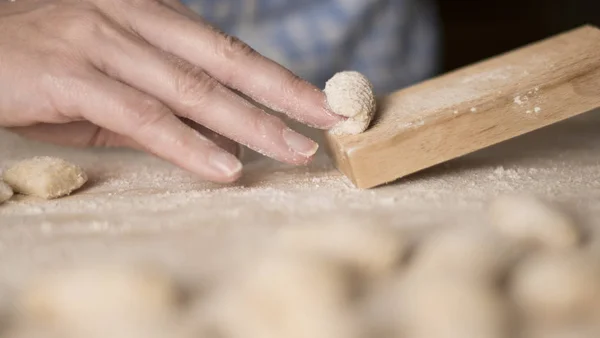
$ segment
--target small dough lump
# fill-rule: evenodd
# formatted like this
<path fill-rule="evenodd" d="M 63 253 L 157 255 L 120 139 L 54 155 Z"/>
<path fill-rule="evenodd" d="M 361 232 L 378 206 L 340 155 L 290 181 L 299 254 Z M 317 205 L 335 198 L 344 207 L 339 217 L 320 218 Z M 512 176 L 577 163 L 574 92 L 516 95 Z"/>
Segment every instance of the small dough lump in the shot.
<path fill-rule="evenodd" d="M 498 338 L 511 337 L 506 332 L 508 327 L 507 308 L 501 294 L 492 287 L 482 283 L 457 279 L 450 275 L 447 275 L 438 279 L 423 279 L 419 278 L 407 280 L 402 293 L 405 310 L 400 320 L 405 321 L 405 332 L 403 337 L 417 337 L 456 338 L 460 337 L 479 338 Z"/>
<path fill-rule="evenodd" d="M 351 286 L 344 271 L 333 262 L 301 255 L 287 254 L 278 255 L 276 251 L 257 264 L 250 273 L 245 272 L 236 280 L 219 288 L 206 306 L 208 312 L 202 316 L 215 324 L 220 332 L 217 336 L 229 337 L 264 338 L 322 338 L 335 337 L 354 338 L 358 336 L 354 326 L 358 323 L 349 309 Z"/>
<path fill-rule="evenodd" d="M 526 316 L 553 322 L 582 318 L 587 314 L 591 314 L 600 302 L 600 264 L 595 258 L 588 254 L 581 252 L 571 251 L 573 252 L 538 254 L 527 259 L 515 269 L 510 285 L 511 293 L 518 308 L 523 311 Z"/>
<path fill-rule="evenodd" d="M 48 199 L 58 198 L 69 194 L 80 187 L 87 182 L 87 176 L 83 169 L 76 165 L 59 158 L 43 156 L 45 157 L 36 157 L 19 162 L 6 170 L 3 175 L 4 181 L 10 185 L 15 192 L 28 195 L 32 195 Z"/>
<path fill-rule="evenodd" d="M 16 301 L 17 319 L 22 325 L 15 329 L 27 333 L 31 327 L 37 327 L 47 331 L 57 330 L 63 333 L 63 337 L 169 337 L 147 333 L 158 332 L 168 328 L 178 310 L 181 297 L 180 291 L 172 279 L 161 271 L 152 268 L 132 266 L 92 266 L 69 269 L 53 270 L 40 276 L 28 284 Z"/>
<path fill-rule="evenodd" d="M 354 71 L 346 71 L 335 74 L 326 84 L 324 91 L 326 95 L 328 104 L 335 113 L 349 118 L 339 123 L 330 130 L 330 133 L 338 135 L 350 134 L 352 135 L 361 133 L 365 131 L 369 125 L 376 111 L 376 101 L 372 85 L 368 79 L 363 75 Z"/>
<path fill-rule="evenodd" d="M 317 255 L 319 257 L 333 259 L 343 264 L 347 265 L 368 276 L 375 277 L 383 275 L 393 270 L 398 262 L 402 259 L 408 250 L 408 242 L 399 232 L 394 229 L 373 224 L 362 224 L 348 220 L 337 220 L 326 221 L 324 224 L 286 227 L 280 233 L 279 242 L 285 250 Z"/>
<path fill-rule="evenodd" d="M 582 236 L 580 229 L 577 227 L 573 219 L 556 207 L 532 196 L 522 195 L 514 196 L 502 196 L 497 198 L 489 207 L 489 214 L 492 224 L 497 232 L 515 240 L 522 242 L 536 243 L 548 248 L 571 248 L 575 247 L 580 243 Z"/>
<path fill-rule="evenodd" d="M 12 197 L 13 193 L 11 187 L 2 181 L 0 179 L 0 204 L 1 204 L 8 200 Z"/>
<path fill-rule="evenodd" d="M 428 278 L 436 280 L 441 276 L 450 275 L 456 278 L 486 282 L 496 282 L 512 262 L 518 253 L 508 241 L 504 241 L 493 233 L 473 227 L 460 227 L 441 230 L 429 235 L 415 251 L 413 261 L 413 273 L 421 275 L 424 279 Z"/>

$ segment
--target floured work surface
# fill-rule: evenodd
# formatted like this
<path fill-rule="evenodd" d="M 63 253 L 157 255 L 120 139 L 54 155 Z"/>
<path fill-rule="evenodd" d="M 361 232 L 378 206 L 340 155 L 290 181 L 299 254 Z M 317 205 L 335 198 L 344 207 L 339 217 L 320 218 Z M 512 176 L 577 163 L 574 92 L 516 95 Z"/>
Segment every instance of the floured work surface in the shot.
<path fill-rule="evenodd" d="M 69 197 L 48 201 L 31 197 L 18 196 L 0 207 L 0 279 L 19 275 L 33 266 L 73 261 L 104 254 L 122 258 L 146 254 L 179 263 L 191 257 L 200 261 L 209 261 L 215 257 L 206 253 L 232 246 L 251 246 L 276 227 L 310 221 L 329 214 L 350 214 L 400 226 L 444 225 L 467 222 L 477 222 L 481 207 L 494 195 L 524 191 L 567 201 L 584 210 L 583 215 L 600 216 L 600 111 L 595 111 L 436 167 L 371 191 L 362 191 L 353 187 L 323 153 L 309 167 L 294 167 L 280 164 L 264 158 L 253 158 L 246 165 L 243 178 L 236 185 L 226 186 L 201 181 L 183 170 L 147 155 L 129 150 L 107 149 L 82 150 L 58 147 L 26 140 L 0 130 L 0 156 L 2 167 L 22 159 L 40 155 L 57 156 L 81 165 L 89 175 L 89 181 L 82 190 Z"/>
<path fill-rule="evenodd" d="M 31 275 L 43 269 L 112 260 L 126 262 L 156 262 L 165 265 L 175 277 L 197 286 L 228 275 L 234 264 L 261 252 L 278 228 L 320 223 L 327 216 L 345 214 L 354 219 L 402 228 L 427 229 L 440 226 L 465 225 L 483 226 L 486 222 L 483 207 L 492 197 L 506 193 L 531 192 L 559 202 L 575 211 L 584 226 L 598 226 L 600 193 L 600 114 L 592 112 L 412 176 L 390 185 L 368 191 L 356 189 L 336 170 L 323 154 L 308 168 L 296 168 L 277 164 L 265 159 L 252 159 L 246 166 L 244 178 L 236 185 L 226 187 L 199 181 L 191 175 L 166 163 L 137 152 L 111 149 L 74 150 L 26 141 L 5 132 L 0 132 L 0 157 L 4 166 L 21 159 L 39 155 L 59 156 L 80 165 L 88 172 L 90 181 L 84 189 L 69 197 L 48 201 L 27 197 L 13 199 L 0 207 L 0 304 Z"/>

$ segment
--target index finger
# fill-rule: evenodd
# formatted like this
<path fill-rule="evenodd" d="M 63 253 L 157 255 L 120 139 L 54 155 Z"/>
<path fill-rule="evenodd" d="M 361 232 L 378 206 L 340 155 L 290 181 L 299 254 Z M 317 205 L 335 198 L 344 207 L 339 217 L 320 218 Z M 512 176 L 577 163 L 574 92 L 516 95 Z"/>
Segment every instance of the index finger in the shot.
<path fill-rule="evenodd" d="M 276 111 L 282 112 L 299 121 L 317 128 L 328 129 L 343 119 L 328 109 L 324 93 L 316 87 L 275 62 L 263 56 L 241 41 L 225 34 L 198 19 L 194 21 L 190 15 L 184 15 L 158 2 L 147 2 L 141 7 L 138 2 L 122 2 L 136 7 L 130 11 L 127 20 L 130 27 L 152 44 L 166 51 L 176 55 L 200 67 L 218 81 L 243 93 L 255 101 Z"/>

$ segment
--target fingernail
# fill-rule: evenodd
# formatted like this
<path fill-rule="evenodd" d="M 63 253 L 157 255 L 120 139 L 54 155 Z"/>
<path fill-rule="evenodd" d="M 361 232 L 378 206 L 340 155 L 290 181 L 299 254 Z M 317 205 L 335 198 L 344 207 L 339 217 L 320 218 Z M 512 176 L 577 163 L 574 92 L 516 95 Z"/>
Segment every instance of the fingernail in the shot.
<path fill-rule="evenodd" d="M 213 152 L 209 158 L 209 164 L 224 174 L 229 177 L 234 176 L 240 172 L 242 168 L 241 162 L 234 156 L 230 154 L 223 151 Z"/>
<path fill-rule="evenodd" d="M 284 129 L 283 133 L 283 137 L 289 147 L 296 152 L 306 157 L 310 157 L 314 155 L 318 149 L 318 144 L 310 139 L 290 129 Z"/>
<path fill-rule="evenodd" d="M 340 115 L 334 115 L 333 113 L 329 113 L 326 118 L 327 122 L 326 127 L 327 129 L 331 128 L 337 124 L 347 119 L 347 118 Z"/>

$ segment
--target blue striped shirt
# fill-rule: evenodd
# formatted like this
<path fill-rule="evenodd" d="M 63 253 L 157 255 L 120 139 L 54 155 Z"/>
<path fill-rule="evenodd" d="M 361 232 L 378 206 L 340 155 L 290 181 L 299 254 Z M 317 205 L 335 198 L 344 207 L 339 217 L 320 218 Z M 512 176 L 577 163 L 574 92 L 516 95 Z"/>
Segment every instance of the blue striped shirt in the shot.
<path fill-rule="evenodd" d="M 278 62 L 323 89 L 324 82 L 340 70 L 356 70 L 367 76 L 374 84 L 376 91 L 380 94 L 399 89 L 432 76 L 437 70 L 439 53 L 437 13 L 433 1 L 429 0 L 185 0 L 186 4 L 220 29 L 243 40 L 262 54 Z"/>

